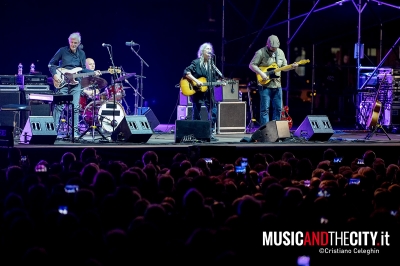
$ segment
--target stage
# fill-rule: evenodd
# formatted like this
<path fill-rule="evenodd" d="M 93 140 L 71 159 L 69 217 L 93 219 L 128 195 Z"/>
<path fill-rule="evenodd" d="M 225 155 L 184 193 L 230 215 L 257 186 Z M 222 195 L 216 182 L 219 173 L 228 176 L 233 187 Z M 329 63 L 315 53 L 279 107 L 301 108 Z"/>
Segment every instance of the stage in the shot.
<path fill-rule="evenodd" d="M 79 158 L 80 152 L 87 147 L 95 148 L 103 161 L 120 160 L 131 166 L 138 160 L 140 160 L 143 153 L 149 150 L 155 151 L 159 156 L 160 164 L 169 167 L 173 156 L 178 153 L 184 153 L 196 158 L 205 158 L 214 157 L 223 163 L 233 163 L 239 156 L 248 157 L 250 162 L 255 153 L 270 153 L 276 160 L 280 159 L 283 153 L 288 151 L 293 153 L 298 158 L 308 158 L 315 164 L 322 160 L 323 151 L 332 147 L 337 153 L 339 157 L 343 157 L 343 163 L 348 165 L 356 158 L 361 158 L 364 152 L 369 149 L 374 150 L 377 156 L 385 160 L 386 165 L 397 162 L 400 152 L 400 134 L 388 132 L 389 139 L 382 131 L 365 140 L 369 131 L 343 130 L 334 129 L 334 134 L 326 141 L 309 141 L 303 138 L 291 137 L 278 142 L 243 142 L 243 138 L 250 139 L 253 133 L 217 134 L 218 141 L 207 142 L 191 141 L 180 143 L 175 143 L 174 125 L 160 124 L 146 143 L 112 142 L 109 134 L 104 134 L 110 142 L 100 142 L 101 136 L 96 133 L 93 141 L 92 135 L 85 135 L 81 140 L 72 142 L 68 139 L 57 138 L 53 145 L 35 144 L 21 144 L 17 139 L 13 145 L 21 150 L 22 155 L 28 156 L 31 164 L 35 164 L 43 159 L 50 163 L 59 162 L 64 152 L 72 152 Z M 1 161 L 6 163 L 7 152 L 1 152 Z"/>

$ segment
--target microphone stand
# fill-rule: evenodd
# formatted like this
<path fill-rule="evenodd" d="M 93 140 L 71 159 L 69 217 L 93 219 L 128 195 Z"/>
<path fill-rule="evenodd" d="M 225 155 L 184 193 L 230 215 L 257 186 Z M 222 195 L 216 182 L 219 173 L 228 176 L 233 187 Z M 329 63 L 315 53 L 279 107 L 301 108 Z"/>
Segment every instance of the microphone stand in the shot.
<path fill-rule="evenodd" d="M 136 98 L 137 100 L 137 96 L 138 94 L 141 98 L 141 100 L 142 102 L 144 98 L 145 99 L 142 95 L 142 94 L 139 93 L 128 80 L 129 79 L 125 79 L 125 82 L 133 89 L 135 97 L 135 113 L 133 114 L 137 115 L 138 114 L 137 110 L 138 110 L 137 102 Z M 137 86 L 139 86 L 139 78 L 146 78 L 146 77 L 138 75 L 135 76 L 137 81 Z M 140 115 L 141 114 L 143 114 L 141 109 Z M 127 103 L 126 104 L 128 107 Z"/>
<path fill-rule="evenodd" d="M 113 100 L 113 117 L 111 123 L 110 123 L 112 127 L 112 133 L 113 135 L 115 130 L 116 124 L 115 116 L 116 102 L 116 94 L 115 96 L 116 90 L 116 83 L 114 82 Z M 112 53 L 109 48 L 108 46 L 106 47 L 109 54 L 112 65 L 114 71 L 113 72 L 114 79 L 115 81 L 118 77 L 116 72 L 116 68 L 113 60 Z"/>
<path fill-rule="evenodd" d="M 214 122 L 212 118 L 212 111 L 214 107 L 213 97 L 212 97 L 214 93 L 214 86 L 212 85 L 210 86 L 209 87 L 209 104 L 208 117 L 210 122 L 211 132 L 211 136 L 212 134 L 213 122 Z M 208 63 L 208 76 L 209 76 L 207 81 L 210 82 L 212 82 L 213 72 L 212 64 L 213 65 L 212 59 L 212 54 L 209 58 Z"/>
<path fill-rule="evenodd" d="M 141 66 L 140 83 L 140 88 L 138 88 L 140 92 L 140 95 L 144 94 L 143 93 L 143 62 L 148 68 L 149 66 L 133 48 L 132 44 L 131 46 L 131 49 L 141 61 Z M 135 94 L 135 107 L 134 114 L 137 115 L 138 113 L 138 100 L 137 94 L 138 94 L 136 90 L 134 90 Z M 142 107 L 144 98 L 141 95 L 141 100 L 140 107 Z M 139 84 L 139 81 L 138 82 Z"/>

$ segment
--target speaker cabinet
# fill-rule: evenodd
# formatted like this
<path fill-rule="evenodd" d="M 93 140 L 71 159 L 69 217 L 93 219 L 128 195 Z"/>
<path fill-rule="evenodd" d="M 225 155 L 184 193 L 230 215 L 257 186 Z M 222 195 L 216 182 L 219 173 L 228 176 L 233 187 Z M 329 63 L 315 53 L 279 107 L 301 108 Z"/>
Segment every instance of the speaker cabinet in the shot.
<path fill-rule="evenodd" d="M 179 105 L 177 111 L 177 120 L 187 120 L 187 119 L 191 120 L 192 118 L 192 114 L 193 106 L 185 106 Z M 207 109 L 205 106 L 201 106 L 201 110 L 200 114 L 202 122 L 203 121 L 208 121 L 208 114 Z"/>
<path fill-rule="evenodd" d="M 11 104 L 21 104 L 20 99 L 20 92 L 18 91 L 0 91 L 0 107 L 4 105 Z M 3 111 L 1 112 L 0 113 L 0 126 L 14 126 L 14 115 L 16 115 L 15 120 L 16 122 L 16 126 L 20 128 L 20 121 L 19 116 L 21 112 L 17 112 L 16 114 L 14 112 L 10 111 Z"/>
<path fill-rule="evenodd" d="M 23 130 L 20 136 L 20 142 L 23 144 L 54 144 L 57 137 L 57 134 L 55 126 L 54 119 L 52 116 L 30 116 L 27 121 Z"/>
<path fill-rule="evenodd" d="M 252 137 L 252 141 L 257 142 L 277 142 L 284 139 L 291 137 L 289 127 L 289 125 L 287 121 L 269 121 L 268 123 L 260 127 L 257 131 L 253 133 Z"/>
<path fill-rule="evenodd" d="M 192 106 L 192 102 L 191 101 L 190 96 L 186 96 L 181 93 L 183 92 L 180 92 L 180 96 L 179 105 L 186 106 Z"/>
<path fill-rule="evenodd" d="M 311 141 L 325 141 L 329 140 L 334 133 L 330 122 L 327 116 L 323 115 L 308 115 L 297 129 L 294 134 L 294 136 L 299 137 L 303 137 Z"/>
<path fill-rule="evenodd" d="M 226 134 L 245 133 L 246 127 L 246 102 L 218 102 L 218 107 L 217 134 Z"/>
<path fill-rule="evenodd" d="M 175 120 L 175 143 L 188 142 L 193 142 L 197 140 L 206 142 L 210 142 L 211 132 L 210 121 L 194 120 Z"/>
<path fill-rule="evenodd" d="M 145 115 L 132 115 L 130 116 L 125 116 L 114 131 L 111 137 L 114 141 L 120 140 L 121 141 L 136 143 L 146 143 L 150 138 L 153 134 L 151 127 Z"/>
<path fill-rule="evenodd" d="M 152 110 L 148 107 L 140 107 L 142 108 L 138 108 L 138 115 L 142 115 L 146 116 L 147 119 L 150 125 L 151 129 L 155 130 L 154 129 L 161 123 L 159 121 Z"/>
<path fill-rule="evenodd" d="M 0 147 L 14 147 L 14 127 L 10 126 L 0 126 Z"/>

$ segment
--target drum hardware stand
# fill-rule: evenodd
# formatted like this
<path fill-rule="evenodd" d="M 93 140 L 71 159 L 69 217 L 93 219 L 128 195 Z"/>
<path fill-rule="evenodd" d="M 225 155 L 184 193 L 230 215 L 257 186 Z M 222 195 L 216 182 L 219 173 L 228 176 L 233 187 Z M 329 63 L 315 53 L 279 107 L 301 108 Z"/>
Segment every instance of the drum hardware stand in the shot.
<path fill-rule="evenodd" d="M 246 133 L 250 133 L 250 134 L 254 133 L 254 123 L 259 123 L 252 117 L 254 117 L 253 114 L 252 102 L 250 93 L 251 89 L 250 88 L 250 84 L 253 82 L 249 82 L 247 85 L 247 89 L 248 99 L 250 114 L 250 120 L 246 128 Z"/>
<path fill-rule="evenodd" d="M 93 143 L 94 141 L 95 131 L 99 133 L 101 136 L 103 141 L 108 139 L 106 138 L 95 124 L 95 120 L 96 114 L 95 116 L 96 98 L 96 91 L 98 88 L 98 84 L 94 84 L 90 86 L 93 92 L 92 111 L 93 118 L 92 119 L 92 125 L 87 128 L 79 137 L 78 140 L 82 138 L 89 130 L 91 130 L 92 140 Z"/>
<path fill-rule="evenodd" d="M 144 79 L 143 72 L 143 64 L 145 64 L 148 68 L 149 66 L 140 56 L 133 48 L 134 41 L 131 41 L 131 45 L 130 47 L 131 49 L 141 61 L 141 72 L 140 76 L 135 76 L 138 78 L 140 78 L 140 88 L 138 85 L 138 90 L 140 90 L 140 92 L 139 94 L 136 90 L 135 92 L 135 96 L 140 95 L 141 97 L 140 106 L 139 105 L 139 101 L 138 97 L 135 97 L 135 107 L 134 114 L 137 115 L 138 113 L 138 107 L 141 107 L 143 106 L 143 100 L 144 98 L 142 97 L 143 91 L 143 77 Z M 138 80 L 138 84 L 139 86 L 139 82 Z"/>

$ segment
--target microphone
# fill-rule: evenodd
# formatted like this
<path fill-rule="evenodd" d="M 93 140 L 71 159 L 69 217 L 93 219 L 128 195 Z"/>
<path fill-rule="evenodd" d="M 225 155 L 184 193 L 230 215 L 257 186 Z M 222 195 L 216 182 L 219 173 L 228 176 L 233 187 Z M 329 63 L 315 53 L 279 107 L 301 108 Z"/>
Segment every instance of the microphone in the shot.
<path fill-rule="evenodd" d="M 103 43 L 102 46 L 105 47 L 112 47 L 110 46 L 112 45 L 108 44 Z"/>
<path fill-rule="evenodd" d="M 132 41 L 128 42 L 126 42 L 125 45 L 128 46 L 138 46 L 139 44 Z"/>
<path fill-rule="evenodd" d="M 215 56 L 215 54 L 211 52 L 208 52 L 209 55 L 214 56 Z"/>

